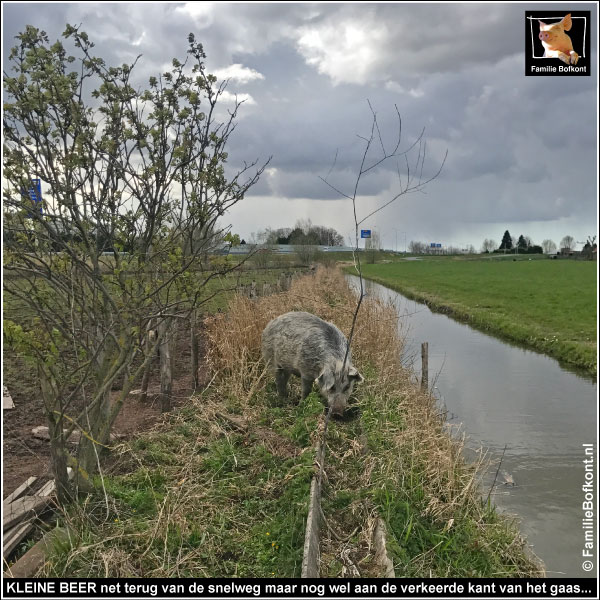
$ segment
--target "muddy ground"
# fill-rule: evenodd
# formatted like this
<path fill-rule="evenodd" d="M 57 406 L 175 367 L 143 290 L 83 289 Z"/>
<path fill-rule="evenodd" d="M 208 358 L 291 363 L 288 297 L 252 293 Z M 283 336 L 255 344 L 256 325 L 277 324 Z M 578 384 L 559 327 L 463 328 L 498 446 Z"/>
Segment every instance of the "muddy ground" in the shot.
<path fill-rule="evenodd" d="M 30 367 L 17 358 L 11 357 L 11 368 L 4 371 L 3 382 L 7 387 L 14 401 L 15 408 L 3 410 L 3 498 L 8 495 L 29 477 L 36 476 L 43 480 L 51 479 L 49 442 L 33 436 L 32 431 L 34 427 L 47 424 L 35 377 Z M 150 429 L 161 417 L 159 394 L 159 363 L 155 360 L 149 385 L 147 401 L 142 403 L 135 394 L 130 394 L 125 402 L 112 431 L 128 439 L 143 431 Z M 177 337 L 174 348 L 172 402 L 173 407 L 181 406 L 193 392 L 193 385 L 190 367 L 190 349 L 188 332 L 180 331 Z M 200 387 L 206 379 L 206 369 L 204 365 L 204 344 L 200 339 L 200 367 L 199 371 Z"/>

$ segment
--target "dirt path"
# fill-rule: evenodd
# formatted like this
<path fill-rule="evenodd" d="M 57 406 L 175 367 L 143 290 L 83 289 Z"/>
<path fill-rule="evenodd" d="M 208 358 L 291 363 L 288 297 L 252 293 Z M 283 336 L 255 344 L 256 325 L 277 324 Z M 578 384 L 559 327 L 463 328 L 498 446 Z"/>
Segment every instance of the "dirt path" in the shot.
<path fill-rule="evenodd" d="M 4 384 L 8 387 L 16 408 L 3 410 L 3 498 L 8 495 L 29 477 L 36 476 L 43 480 L 50 478 L 50 454 L 48 441 L 35 438 L 32 434 L 33 427 L 47 424 L 41 400 L 36 389 L 37 382 L 29 376 L 28 385 L 23 385 L 23 380 L 13 373 L 4 378 Z M 147 401 L 142 404 L 138 396 L 130 394 L 117 418 L 113 431 L 128 439 L 143 431 L 150 429 L 161 417 L 160 404 L 158 393 L 160 385 L 158 361 L 156 361 L 152 373 Z M 187 332 L 182 332 L 177 338 L 174 352 L 174 367 L 172 397 L 173 408 L 183 405 L 193 392 L 190 368 L 190 351 Z M 200 340 L 200 383 L 202 386 L 204 369 L 202 359 L 204 355 L 202 340 Z M 26 379 L 26 366 L 22 364 L 22 376 Z M 114 397 L 119 393 L 115 390 Z"/>

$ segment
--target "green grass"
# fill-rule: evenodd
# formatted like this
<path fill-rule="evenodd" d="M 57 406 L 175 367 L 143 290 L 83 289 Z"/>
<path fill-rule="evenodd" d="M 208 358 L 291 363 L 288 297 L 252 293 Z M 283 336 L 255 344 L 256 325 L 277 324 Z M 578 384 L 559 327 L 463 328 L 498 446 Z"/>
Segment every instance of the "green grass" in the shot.
<path fill-rule="evenodd" d="M 130 444 L 116 473 L 103 476 L 106 504 L 100 478 L 96 478 L 97 498 L 73 508 L 66 519 L 77 532 L 72 544 L 56 550 L 44 573 L 48 576 L 105 577 L 107 560 L 111 577 L 300 577 L 313 460 L 314 435 L 324 407 L 316 392 L 297 405 L 287 403 L 274 410 L 277 401 L 272 383 L 254 399 L 264 406 L 247 434 L 235 431 L 213 413 L 202 413 L 206 398 L 198 398 L 154 432 L 146 433 Z M 369 388 L 356 394 L 362 418 L 329 424 L 326 478 L 322 507 L 328 526 L 322 525 L 322 574 L 331 577 L 343 576 L 343 564 L 339 559 L 339 541 L 327 538 L 329 527 L 347 537 L 363 576 L 380 576 L 363 532 L 374 510 L 386 521 L 388 552 L 394 562 L 398 577 L 444 576 L 463 577 L 527 576 L 532 568 L 515 542 L 515 527 L 490 505 L 456 504 L 451 528 L 446 520 L 427 513 L 431 497 L 427 462 L 423 453 L 414 454 L 412 443 L 401 442 L 411 436 L 405 414 L 406 396 L 386 389 L 373 369 L 365 369 Z M 456 478 L 470 477 L 470 468 L 457 461 Z M 368 451 L 356 453 L 357 439 L 366 441 Z"/>
<path fill-rule="evenodd" d="M 326 461 L 328 478 L 323 500 L 324 516 L 337 531 L 350 532 L 365 525 L 373 506 L 386 524 L 388 553 L 393 560 L 397 577 L 530 577 L 533 566 L 522 550 L 522 543 L 516 535 L 515 524 L 471 491 L 459 500 L 455 499 L 474 475 L 473 468 L 460 460 L 455 461 L 452 471 L 444 475 L 442 467 L 436 474 L 429 454 L 414 447 L 415 423 L 406 415 L 406 407 L 416 401 L 383 382 L 374 368 L 365 368 L 366 388 L 357 393 L 361 419 L 347 423 L 331 423 Z M 321 561 L 329 566 L 327 576 L 340 577 L 342 565 L 335 559 L 334 553 L 328 554 L 326 544 Z M 425 445 L 432 439 L 430 425 L 420 420 L 423 429 L 417 434 Z M 436 515 L 431 500 L 453 506 L 452 511 Z M 362 559 L 363 576 L 381 576 L 376 570 L 369 573 L 369 556 L 365 549 L 366 558 Z M 367 446 L 362 452 L 351 453 L 359 439 Z M 361 541 L 357 535 L 350 540 L 360 548 L 356 553 L 360 556 Z M 445 454 L 449 449 L 441 444 L 436 450 Z M 450 477 L 440 488 L 436 484 L 446 476 Z"/>
<path fill-rule="evenodd" d="M 43 576 L 98 577 L 300 577 L 310 484 L 314 470 L 314 449 L 324 427 L 323 403 L 315 391 L 301 402 L 299 378 L 291 379 L 290 400 L 279 400 L 272 376 L 263 377 L 258 336 L 236 357 L 236 328 L 224 332 L 223 319 L 214 321 L 215 345 L 228 350 L 219 374 L 201 396 L 193 397 L 152 431 L 114 449 L 111 469 L 95 482 L 98 491 L 64 515 L 74 533 L 71 545 L 56 552 L 44 567 Z M 375 563 L 372 534 L 376 516 L 387 524 L 387 543 L 398 577 L 533 576 L 539 567 L 526 554 L 515 524 L 481 500 L 475 468 L 463 461 L 460 444 L 449 437 L 431 396 L 419 392 L 398 362 L 394 343 L 374 343 L 372 335 L 359 325 L 354 357 L 365 378 L 351 399 L 353 418 L 328 423 L 322 505 L 324 519 L 321 529 L 321 575 L 332 577 L 347 575 L 348 560 L 359 566 L 362 577 L 381 576 L 381 567 Z M 342 280 L 320 282 L 318 272 L 295 297 L 265 298 L 252 302 L 252 314 L 260 322 L 280 298 L 299 308 L 328 307 L 332 291 L 337 294 L 339 315 L 350 321 L 349 310 L 356 300 Z M 381 340 L 391 313 L 382 313 L 366 299 L 362 313 L 376 315 L 381 321 L 370 319 Z M 236 318 L 248 323 L 241 309 L 227 316 L 229 324 Z"/>
<path fill-rule="evenodd" d="M 306 445 L 310 440 L 298 430 L 313 432 L 324 407 L 315 393 L 297 405 L 290 403 L 281 408 L 273 428 L 265 438 L 263 430 L 244 433 L 233 430 L 214 413 L 208 419 L 202 408 L 206 398 L 195 398 L 188 407 L 175 415 L 160 430 L 144 434 L 127 448 L 118 473 L 95 479 L 99 493 L 95 510 L 75 506 L 67 518 L 78 532 L 79 541 L 54 556 L 51 572 L 80 576 L 105 576 L 104 568 L 94 548 L 120 561 L 111 576 L 246 577 L 299 577 L 314 455 Z M 273 385 L 264 394 L 263 421 L 269 418 L 269 404 L 275 402 Z M 102 505 L 102 484 L 109 500 L 110 515 Z"/>
<path fill-rule="evenodd" d="M 596 264 L 592 262 L 561 260 L 454 260 L 450 257 L 370 265 L 363 265 L 363 276 L 397 290 L 411 298 L 425 303 L 434 310 L 444 312 L 477 328 L 550 355 L 567 364 L 582 369 L 591 374 L 596 374 Z"/>

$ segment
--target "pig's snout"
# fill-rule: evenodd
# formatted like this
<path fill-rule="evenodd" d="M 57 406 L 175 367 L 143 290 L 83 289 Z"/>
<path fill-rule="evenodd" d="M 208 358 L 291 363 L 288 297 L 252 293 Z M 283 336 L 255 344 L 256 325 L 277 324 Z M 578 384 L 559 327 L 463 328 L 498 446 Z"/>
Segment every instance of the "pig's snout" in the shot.
<path fill-rule="evenodd" d="M 344 412 L 346 407 L 346 400 L 338 400 L 336 401 L 329 401 L 329 407 L 330 411 L 333 416 L 342 417 L 344 416 Z"/>
<path fill-rule="evenodd" d="M 539 35 L 539 39 L 543 41 L 547 41 L 549 38 L 549 33 L 547 32 L 540 32 Z"/>

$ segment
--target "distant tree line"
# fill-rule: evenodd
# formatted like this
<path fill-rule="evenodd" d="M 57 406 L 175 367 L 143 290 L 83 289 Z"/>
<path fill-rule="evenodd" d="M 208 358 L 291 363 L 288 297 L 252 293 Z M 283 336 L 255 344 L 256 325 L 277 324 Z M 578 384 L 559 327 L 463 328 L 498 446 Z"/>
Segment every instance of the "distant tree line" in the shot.
<path fill-rule="evenodd" d="M 531 238 L 522 234 L 518 238 L 516 244 L 514 244 L 513 239 L 508 230 L 506 230 L 503 236 L 499 247 L 491 240 L 485 240 L 482 248 L 482 252 L 500 252 L 513 251 L 526 254 L 541 254 L 545 251 L 542 246 L 534 244 Z"/>
<path fill-rule="evenodd" d="M 267 228 L 256 235 L 256 242 L 260 244 L 275 245 L 279 244 L 284 245 L 311 245 L 342 246 L 344 243 L 344 238 L 333 228 L 316 225 L 313 225 L 310 219 L 305 220 L 298 220 L 293 228 L 281 228 L 275 229 Z"/>
<path fill-rule="evenodd" d="M 499 245 L 492 239 L 485 239 L 482 245 L 481 253 L 497 253 L 511 251 L 528 254 L 552 254 L 557 252 L 557 245 L 552 239 L 546 239 L 542 241 L 541 245 L 536 245 L 529 236 L 520 235 L 515 244 L 508 230 L 506 230 Z M 575 240 L 572 236 L 566 235 L 561 239 L 559 247 L 561 253 L 574 251 Z M 581 253 L 591 255 L 596 246 L 595 241 L 595 235 L 593 238 L 589 237 Z"/>

